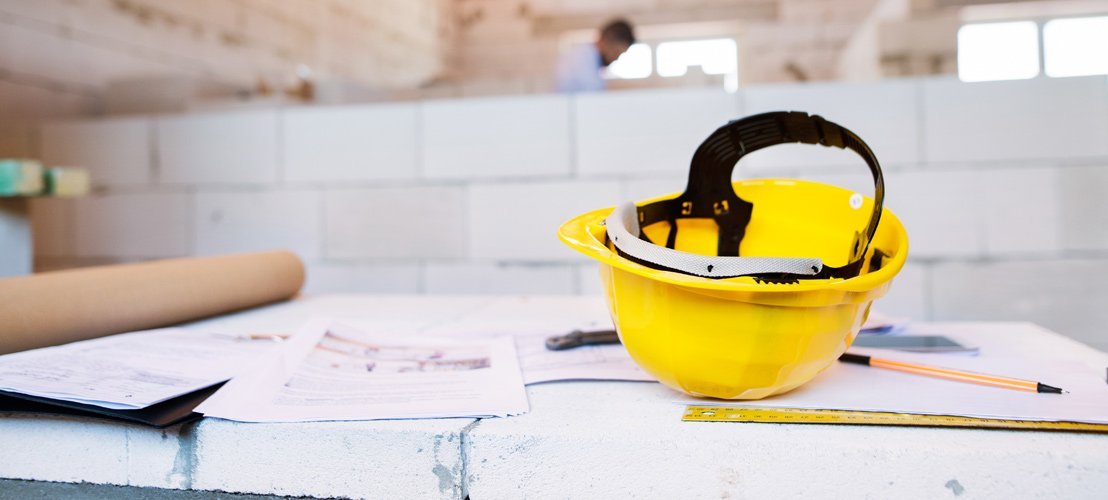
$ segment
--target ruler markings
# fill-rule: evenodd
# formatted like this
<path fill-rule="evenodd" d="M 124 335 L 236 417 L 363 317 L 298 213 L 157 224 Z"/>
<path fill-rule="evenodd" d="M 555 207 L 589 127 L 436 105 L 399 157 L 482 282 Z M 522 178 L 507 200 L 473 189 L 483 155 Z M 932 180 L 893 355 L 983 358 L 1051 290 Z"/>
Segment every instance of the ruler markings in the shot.
<path fill-rule="evenodd" d="M 782 408 L 755 408 L 689 405 L 682 417 L 682 421 L 811 424 L 883 425 L 902 426 L 979 428 L 984 429 L 1003 429 L 1090 432 L 1108 433 L 1108 424 L 1098 424 L 1077 422 L 1039 421 L 965 417 L 961 416 L 834 410 Z"/>

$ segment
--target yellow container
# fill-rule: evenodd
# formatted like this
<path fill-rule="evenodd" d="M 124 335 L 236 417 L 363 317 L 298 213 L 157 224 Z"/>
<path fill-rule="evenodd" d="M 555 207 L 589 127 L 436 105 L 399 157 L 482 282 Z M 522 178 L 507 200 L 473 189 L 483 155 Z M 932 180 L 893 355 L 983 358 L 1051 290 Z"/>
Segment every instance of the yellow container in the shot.
<path fill-rule="evenodd" d="M 861 274 L 848 279 L 808 279 L 793 283 L 765 283 L 750 277 L 711 279 L 643 266 L 620 256 L 606 241 L 605 220 L 612 208 L 585 213 L 565 223 L 558 232 L 563 243 L 601 262 L 600 274 L 609 308 L 621 340 L 634 360 L 663 384 L 692 395 L 729 399 L 757 399 L 789 391 L 808 381 L 835 361 L 850 345 L 867 317 L 873 301 L 885 294 L 893 277 L 901 270 L 907 255 L 907 233 L 897 217 L 884 208 Z M 847 265 L 849 248 L 857 230 L 865 226 L 873 209 L 873 200 L 842 188 L 808 181 L 785 179 L 759 179 L 733 182 L 737 196 L 754 204 L 754 210 L 740 247 L 740 255 L 776 257 L 820 257 L 827 266 Z M 676 249 L 713 256 L 719 231 L 712 220 L 680 220 Z M 642 228 L 652 241 L 664 241 L 669 228 L 665 221 Z M 878 268 L 872 264 L 874 251 L 883 254 Z M 674 194 L 644 201 L 640 205 L 678 196 Z"/>

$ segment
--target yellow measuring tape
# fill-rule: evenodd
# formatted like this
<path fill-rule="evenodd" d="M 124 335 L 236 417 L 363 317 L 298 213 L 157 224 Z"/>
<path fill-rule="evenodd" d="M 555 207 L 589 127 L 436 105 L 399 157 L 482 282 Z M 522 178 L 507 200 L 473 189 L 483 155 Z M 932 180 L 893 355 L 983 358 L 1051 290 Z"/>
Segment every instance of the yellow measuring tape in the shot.
<path fill-rule="evenodd" d="M 688 405 L 682 419 L 683 421 L 698 422 L 745 422 L 768 423 L 819 424 L 874 425 L 980 428 L 989 429 L 1012 429 L 1108 433 L 1108 424 L 1098 424 L 1073 422 L 1012 420 L 953 416 L 838 410 L 782 408 L 765 408 L 722 406 L 708 406 Z"/>

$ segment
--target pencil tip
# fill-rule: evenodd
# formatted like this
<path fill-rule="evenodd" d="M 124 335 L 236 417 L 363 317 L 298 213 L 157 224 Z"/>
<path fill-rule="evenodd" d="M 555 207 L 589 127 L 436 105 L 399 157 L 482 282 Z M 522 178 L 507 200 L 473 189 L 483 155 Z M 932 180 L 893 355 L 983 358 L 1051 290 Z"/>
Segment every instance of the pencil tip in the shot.
<path fill-rule="evenodd" d="M 1042 393 L 1048 393 L 1061 394 L 1066 392 L 1059 388 L 1040 383 L 1038 383 L 1037 388 L 1037 392 Z"/>

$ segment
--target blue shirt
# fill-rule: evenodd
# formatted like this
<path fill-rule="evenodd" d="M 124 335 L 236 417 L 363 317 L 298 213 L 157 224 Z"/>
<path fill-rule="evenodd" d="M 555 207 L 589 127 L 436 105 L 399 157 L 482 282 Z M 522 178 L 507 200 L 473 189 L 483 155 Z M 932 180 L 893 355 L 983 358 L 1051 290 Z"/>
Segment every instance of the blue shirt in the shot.
<path fill-rule="evenodd" d="M 606 89 L 606 83 L 601 75 L 602 63 L 600 52 L 593 43 L 574 46 L 570 51 L 563 54 L 558 64 L 556 76 L 557 80 L 556 87 L 559 92 L 571 93 L 576 92 L 599 91 Z"/>

